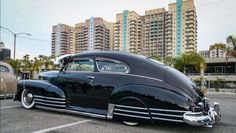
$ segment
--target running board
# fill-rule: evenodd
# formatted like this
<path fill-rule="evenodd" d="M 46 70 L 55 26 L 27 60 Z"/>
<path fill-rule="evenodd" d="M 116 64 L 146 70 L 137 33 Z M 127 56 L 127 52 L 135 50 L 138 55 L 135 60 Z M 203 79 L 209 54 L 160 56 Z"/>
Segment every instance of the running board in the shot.
<path fill-rule="evenodd" d="M 97 118 L 106 119 L 106 115 L 102 115 L 93 113 L 89 113 L 85 112 L 77 111 L 65 109 L 59 109 L 47 107 L 38 105 L 36 105 L 37 108 L 53 111 L 62 112 L 74 114 L 86 116 Z"/>

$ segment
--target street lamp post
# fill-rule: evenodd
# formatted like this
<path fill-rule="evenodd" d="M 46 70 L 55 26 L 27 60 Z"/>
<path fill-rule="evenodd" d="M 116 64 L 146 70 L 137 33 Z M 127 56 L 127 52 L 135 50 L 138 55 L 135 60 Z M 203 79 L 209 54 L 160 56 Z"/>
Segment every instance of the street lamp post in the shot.
<path fill-rule="evenodd" d="M 23 32 L 19 33 L 15 33 L 12 31 L 4 27 L 0 26 L 0 28 L 4 29 L 11 33 L 12 35 L 13 33 L 14 39 L 14 59 L 15 61 L 16 51 L 16 37 L 19 35 L 24 34 L 30 36 L 32 35 L 29 33 L 25 33 Z"/>

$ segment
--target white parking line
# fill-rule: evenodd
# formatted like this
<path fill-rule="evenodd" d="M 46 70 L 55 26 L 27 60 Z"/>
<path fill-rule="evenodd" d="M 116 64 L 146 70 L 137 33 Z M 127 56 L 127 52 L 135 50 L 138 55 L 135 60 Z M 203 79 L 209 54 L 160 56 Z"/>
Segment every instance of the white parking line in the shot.
<path fill-rule="evenodd" d="M 85 123 L 93 120 L 82 120 L 84 121 L 80 121 L 67 124 L 54 127 L 49 128 L 36 131 L 32 132 L 33 133 L 41 133 L 48 132 L 54 130 L 63 128 L 72 126 Z"/>
<path fill-rule="evenodd" d="M 8 109 L 13 108 L 22 107 L 22 105 L 18 105 L 16 106 L 10 106 L 0 107 L 1 111 L 3 109 Z"/>

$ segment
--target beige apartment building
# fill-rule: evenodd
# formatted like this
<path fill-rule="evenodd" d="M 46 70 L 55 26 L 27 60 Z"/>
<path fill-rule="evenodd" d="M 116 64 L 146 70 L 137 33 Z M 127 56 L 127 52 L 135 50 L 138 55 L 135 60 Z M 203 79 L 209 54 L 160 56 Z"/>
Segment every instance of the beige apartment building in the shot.
<path fill-rule="evenodd" d="M 71 41 L 72 41 L 71 34 L 71 27 L 67 25 L 63 24 L 58 24 L 52 27 L 52 29 L 51 40 L 52 38 L 51 43 L 52 43 L 51 46 L 51 52 L 52 56 L 56 56 L 55 57 L 66 54 L 71 54 L 73 51 L 73 49 Z"/>
<path fill-rule="evenodd" d="M 113 50 L 113 33 L 114 25 L 112 22 L 108 22 L 99 17 L 97 18 L 91 17 L 91 18 L 86 20 L 86 21 L 81 23 L 75 24 L 75 27 L 73 27 L 73 49 L 74 53 L 79 53 L 85 51 L 109 51 Z"/>
<path fill-rule="evenodd" d="M 171 52 L 172 42 L 172 18 L 172 14 L 170 14 L 163 8 L 157 8 L 159 9 L 147 10 L 145 11 L 145 15 L 142 17 L 144 18 L 142 24 L 143 24 L 142 33 L 143 33 L 142 38 L 143 42 L 142 43 L 142 51 L 141 53 L 148 56 L 157 55 L 163 58 L 166 56 L 171 55 L 172 51 Z"/>
<path fill-rule="evenodd" d="M 169 13 L 173 14 L 172 21 L 173 22 L 172 29 L 172 54 L 174 57 L 178 57 L 183 53 L 197 50 L 197 20 L 196 11 L 194 3 L 194 0 L 177 0 L 177 2 L 175 3 L 169 4 Z"/>
<path fill-rule="evenodd" d="M 116 14 L 116 20 L 114 28 L 114 50 L 117 51 L 122 51 L 136 53 L 140 53 L 141 51 L 141 34 L 142 36 L 141 29 L 142 27 L 141 22 L 141 16 L 134 11 L 130 11 L 126 10 L 121 13 Z"/>

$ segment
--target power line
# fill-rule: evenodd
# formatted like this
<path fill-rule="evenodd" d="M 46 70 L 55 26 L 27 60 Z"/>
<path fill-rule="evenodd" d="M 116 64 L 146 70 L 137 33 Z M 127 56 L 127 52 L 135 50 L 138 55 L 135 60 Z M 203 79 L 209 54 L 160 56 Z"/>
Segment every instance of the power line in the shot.
<path fill-rule="evenodd" d="M 35 41 L 46 43 L 51 44 L 51 41 L 45 40 L 40 39 L 36 38 L 29 37 L 17 36 L 17 38 L 21 38 Z M 5 33 L 10 34 L 12 33 L 6 32 L 8 31 L 3 30 Z"/>

